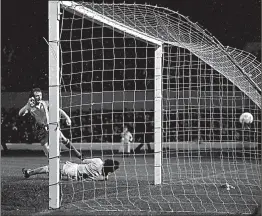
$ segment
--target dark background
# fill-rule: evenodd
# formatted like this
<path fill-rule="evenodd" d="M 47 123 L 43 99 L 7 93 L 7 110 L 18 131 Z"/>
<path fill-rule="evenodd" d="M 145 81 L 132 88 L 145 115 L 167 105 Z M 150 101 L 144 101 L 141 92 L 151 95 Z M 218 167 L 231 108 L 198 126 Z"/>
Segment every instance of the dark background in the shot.
<path fill-rule="evenodd" d="M 48 1 L 27 0 L 23 1 L 12 1 L 4 0 L 2 3 L 2 63 L 2 91 L 28 91 L 33 87 L 39 86 L 44 90 L 48 90 L 48 46 L 42 37 L 48 38 Z M 261 28 L 261 2 L 257 0 L 162 0 L 147 0 L 146 3 L 166 7 L 189 17 L 191 21 L 197 22 L 211 33 L 224 45 L 242 49 L 247 42 L 260 42 Z M 145 0 L 137 0 L 136 3 L 145 3 Z M 127 3 L 132 3 L 135 1 L 125 1 Z M 119 3 L 124 1 L 114 1 Z M 104 1 L 108 3 L 113 1 Z"/>

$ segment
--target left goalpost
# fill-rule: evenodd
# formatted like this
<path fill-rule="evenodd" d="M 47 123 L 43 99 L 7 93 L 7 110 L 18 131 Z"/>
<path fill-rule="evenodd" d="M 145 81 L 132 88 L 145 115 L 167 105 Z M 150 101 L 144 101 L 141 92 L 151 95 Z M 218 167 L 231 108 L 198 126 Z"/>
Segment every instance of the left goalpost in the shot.
<path fill-rule="evenodd" d="M 60 173 L 59 169 L 60 159 L 59 134 L 59 96 L 60 92 L 59 83 L 59 26 L 60 6 L 58 1 L 49 1 L 48 4 L 49 33 L 49 99 L 50 103 L 49 122 L 49 144 L 50 148 L 49 153 L 49 209 L 56 209 L 60 207 Z"/>

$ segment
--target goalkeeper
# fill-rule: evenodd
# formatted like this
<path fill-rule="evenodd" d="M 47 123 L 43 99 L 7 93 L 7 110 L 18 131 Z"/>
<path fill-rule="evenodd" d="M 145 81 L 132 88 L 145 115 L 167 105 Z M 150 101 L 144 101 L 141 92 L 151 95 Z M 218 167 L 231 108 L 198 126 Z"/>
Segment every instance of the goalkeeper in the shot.
<path fill-rule="evenodd" d="M 36 130 L 36 136 L 40 142 L 43 147 L 44 152 L 47 157 L 48 157 L 49 150 L 48 137 L 48 122 L 49 124 L 48 117 L 48 107 L 49 109 L 48 101 L 43 101 L 42 98 L 42 91 L 38 88 L 34 88 L 36 89 L 33 89 L 29 97 L 29 101 L 28 102 L 19 112 L 19 116 L 23 116 L 28 113 L 29 113 L 34 117 L 36 124 L 35 126 Z M 68 149 L 72 149 L 75 153 L 76 155 L 79 159 L 83 158 L 82 154 L 73 146 L 69 139 L 66 138 L 60 130 L 60 137 L 62 141 L 62 142 Z M 67 114 L 61 109 L 59 109 L 61 115 L 62 115 L 66 118 L 66 122 L 69 127 L 71 124 L 71 120 Z"/>
<path fill-rule="evenodd" d="M 95 158 L 91 159 L 84 159 L 81 164 L 74 163 L 67 161 L 66 163 L 62 163 L 60 166 L 60 171 L 61 177 L 68 177 L 68 179 L 77 180 L 103 181 L 108 180 L 108 176 L 119 168 L 119 162 L 115 160 L 107 159 L 103 161 L 99 158 Z M 48 174 L 49 172 L 49 166 L 44 166 L 34 169 L 28 169 L 22 168 L 22 172 L 25 178 L 28 178 L 33 175 L 42 174 Z"/>

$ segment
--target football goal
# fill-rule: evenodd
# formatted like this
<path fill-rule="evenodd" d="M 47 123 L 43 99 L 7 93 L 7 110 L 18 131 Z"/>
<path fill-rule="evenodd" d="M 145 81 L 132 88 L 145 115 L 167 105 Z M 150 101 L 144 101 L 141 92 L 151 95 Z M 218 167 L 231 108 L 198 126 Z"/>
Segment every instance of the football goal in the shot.
<path fill-rule="evenodd" d="M 112 4 L 88 2 L 58 1 L 49 1 L 49 99 L 50 103 L 49 130 L 50 153 L 49 158 L 50 171 L 49 178 L 49 209 L 66 208 L 75 208 L 88 212 L 128 211 L 138 213 L 147 212 L 158 215 L 162 213 L 195 215 L 252 214 L 261 201 L 260 167 L 261 163 L 261 63 L 251 54 L 241 50 L 224 46 L 209 32 L 179 13 L 166 8 L 144 4 Z M 120 161 L 120 168 L 109 176 L 109 180 L 102 182 L 64 179 L 60 178 L 59 165 L 66 160 L 82 163 L 70 153 L 59 147 L 59 131 L 60 129 L 87 158 L 113 159 Z M 133 138 L 130 144 L 130 149 L 125 152 L 121 142 L 121 134 L 126 126 Z M 59 108 L 65 109 L 73 122 L 69 128 L 59 124 Z M 244 111 L 253 115 L 253 123 L 244 128 L 238 119 Z"/>

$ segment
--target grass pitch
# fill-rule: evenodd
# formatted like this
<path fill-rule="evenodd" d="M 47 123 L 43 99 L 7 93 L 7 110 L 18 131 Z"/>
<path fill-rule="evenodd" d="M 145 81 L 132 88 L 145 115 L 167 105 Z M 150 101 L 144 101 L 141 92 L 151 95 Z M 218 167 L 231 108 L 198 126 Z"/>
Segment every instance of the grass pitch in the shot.
<path fill-rule="evenodd" d="M 2 215 L 123 215 L 233 215 L 252 215 L 261 199 L 259 177 L 253 174 L 259 173 L 259 166 L 251 161 L 244 162 L 236 160 L 232 161 L 228 159 L 215 159 L 211 162 L 209 158 L 192 156 L 188 157 L 179 157 L 172 155 L 163 158 L 163 184 L 158 186 L 153 185 L 153 171 L 154 165 L 153 156 L 149 155 L 131 156 L 127 158 L 116 156 L 115 159 L 120 161 L 121 167 L 115 174 L 112 174 L 107 182 L 82 182 L 62 181 L 61 185 L 62 193 L 62 208 L 54 211 L 48 210 L 48 175 L 33 176 L 28 179 L 24 179 L 21 171 L 22 167 L 31 168 L 46 165 L 47 161 L 42 152 L 22 152 L 20 151 L 1 158 L 1 169 L 2 179 L 1 183 L 2 193 Z M 227 182 L 236 188 L 235 189 L 227 190 L 221 186 Z M 66 156 L 62 156 L 60 161 L 65 161 L 70 158 Z M 110 158 L 110 155 L 104 155 L 104 158 Z M 73 161 L 77 162 L 77 158 L 73 158 Z"/>

